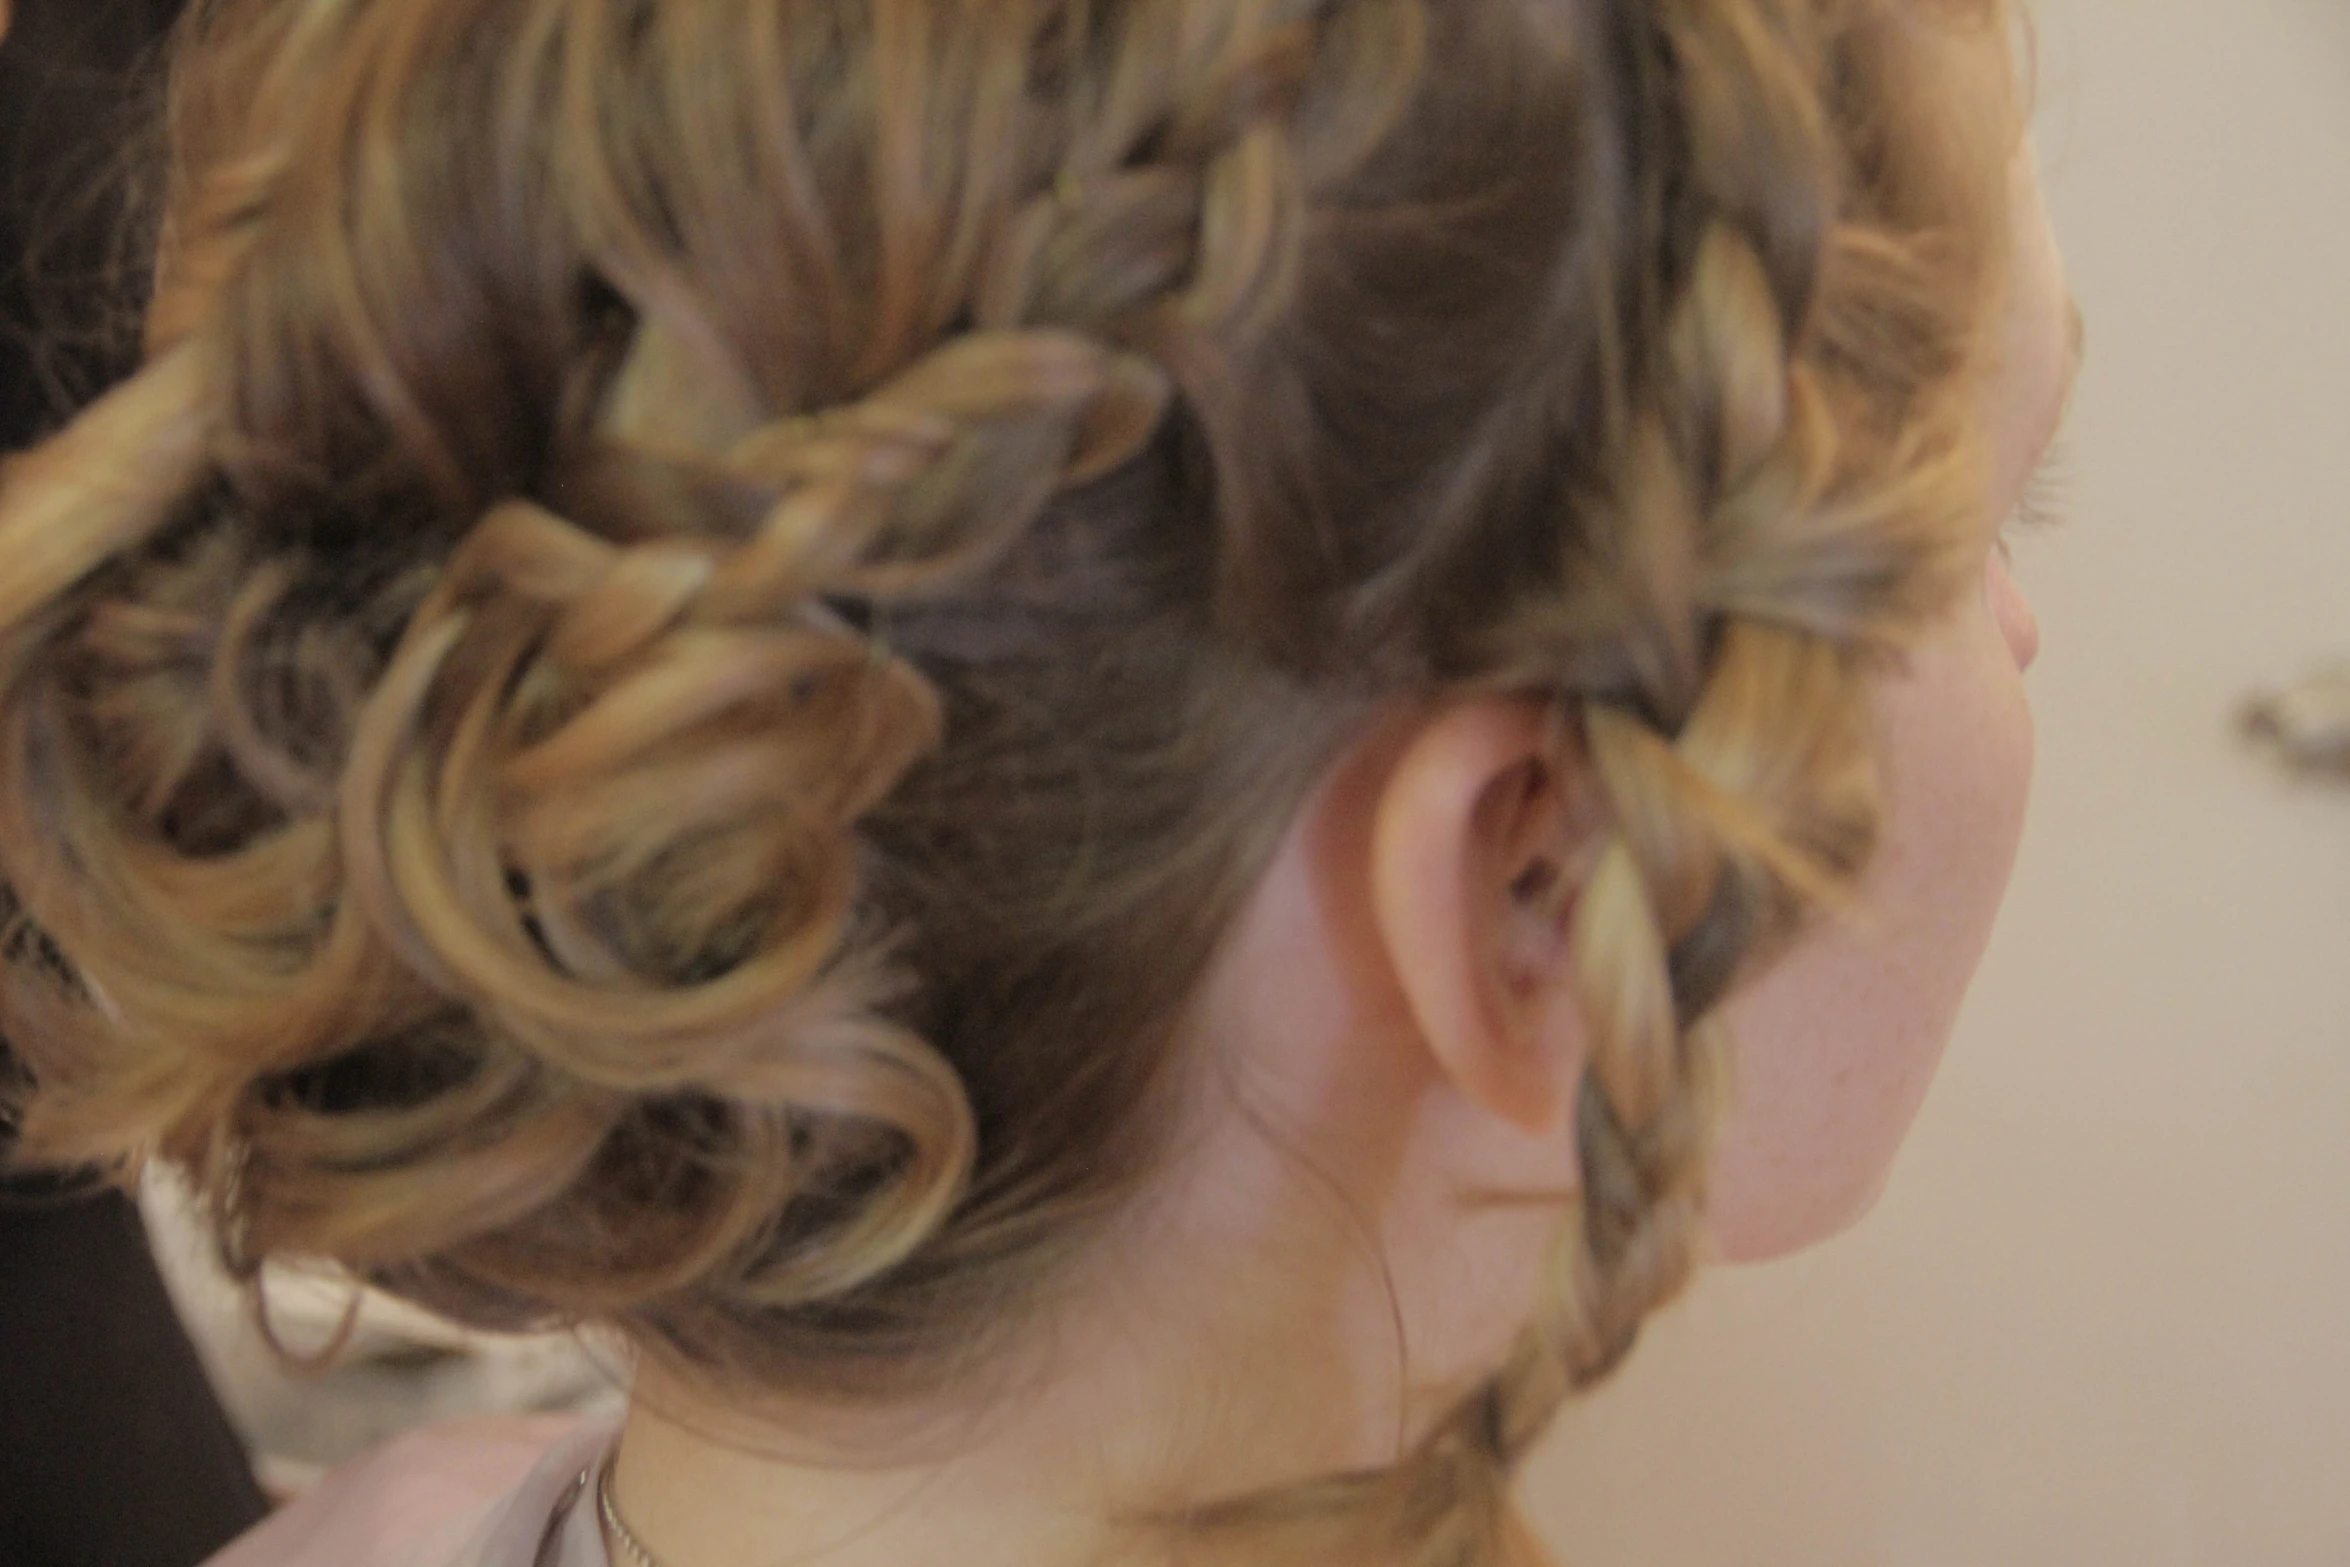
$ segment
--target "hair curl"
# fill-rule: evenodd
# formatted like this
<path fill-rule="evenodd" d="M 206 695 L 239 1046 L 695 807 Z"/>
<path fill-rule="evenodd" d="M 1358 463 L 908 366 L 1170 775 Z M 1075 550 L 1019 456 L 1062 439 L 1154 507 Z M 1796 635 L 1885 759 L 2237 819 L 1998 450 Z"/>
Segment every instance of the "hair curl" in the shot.
<path fill-rule="evenodd" d="M 905 1388 L 992 1341 L 1151 1168 L 1179 1067 L 1169 1028 L 1289 816 L 1372 706 L 1406 692 L 1510 691 L 1552 699 L 1586 751 L 1611 823 L 1570 932 L 1594 1027 L 1578 1119 L 1585 1180 L 1541 1309 L 1509 1360 L 1398 1466 L 1206 1512 L 1200 1522 L 1403 1542 L 1416 1567 L 1495 1561 L 1503 1481 L 1563 1399 L 1605 1374 L 1691 1267 L 1724 1068 L 1716 1004 L 1866 862 L 1878 817 L 1864 698 L 1871 669 L 1954 592 L 1983 501 L 1970 376 L 1996 274 L 2005 125 L 1975 125 L 1945 77 L 1965 37 L 2006 25 L 1995 5 L 1923 0 L 615 0 L 217 0 L 184 39 L 170 105 L 174 160 L 146 369 L 0 477 L 0 855 L 10 916 L 0 1021 L 31 1067 L 27 1143 L 51 1159 L 184 1163 L 213 1198 L 235 1257 L 312 1253 L 487 1326 L 607 1320 L 677 1366 L 799 1391 Z"/>

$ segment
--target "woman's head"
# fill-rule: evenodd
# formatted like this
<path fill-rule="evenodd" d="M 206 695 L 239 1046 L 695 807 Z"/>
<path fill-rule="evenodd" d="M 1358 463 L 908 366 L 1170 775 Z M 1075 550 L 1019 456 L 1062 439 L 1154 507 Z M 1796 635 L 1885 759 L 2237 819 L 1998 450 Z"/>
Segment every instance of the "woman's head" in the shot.
<path fill-rule="evenodd" d="M 1461 1104 L 1526 1127 L 1582 1190 L 1540 1311 L 1498 1378 L 1438 1422 L 1389 1515 L 1428 1537 L 1484 1527 L 1453 1493 L 1522 1450 L 1561 1395 L 1603 1373 L 1691 1263 L 1724 1071 L 1723 1003 L 1823 907 L 1853 903 L 1881 825 L 1878 690 L 1912 647 L 1922 676 L 1981 571 L 1996 507 L 1981 378 L 1994 354 L 2010 113 L 1996 9 L 1923 0 L 1034 0 L 1033 4 L 222 0 L 181 55 L 149 369 L 8 475 L 0 507 L 0 859 L 17 908 L 4 1015 L 36 1078 L 27 1131 L 57 1158 L 165 1156 L 197 1169 L 239 1256 L 318 1253 L 476 1322 L 611 1321 L 675 1371 L 786 1392 L 929 1386 L 1030 1322 L 1246 1076 L 1301 928 L 1274 919 L 1280 875 L 1342 869 L 1324 1018 L 1385 1017 Z M 1920 944 L 1978 947 L 1989 898 Z"/>

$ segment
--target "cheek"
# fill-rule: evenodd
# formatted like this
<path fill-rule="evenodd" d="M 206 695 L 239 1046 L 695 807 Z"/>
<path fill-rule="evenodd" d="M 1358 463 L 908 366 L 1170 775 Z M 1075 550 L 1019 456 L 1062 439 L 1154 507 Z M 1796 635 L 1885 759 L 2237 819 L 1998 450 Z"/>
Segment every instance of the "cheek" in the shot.
<path fill-rule="evenodd" d="M 1964 611 L 1914 652 L 1908 673 L 1883 687 L 1880 706 L 1887 823 L 1858 918 L 1820 926 L 1768 974 L 1732 1002 L 1728 1014 L 1737 1039 L 1737 1098 L 1714 1173 L 1713 1222 L 1718 1249 L 1734 1261 L 1778 1255 L 1826 1238 L 1856 1220 L 1873 1203 L 1924 1095 L 1988 939 L 2021 835 L 2032 760 L 2032 731 L 2012 635 L 1987 601 L 1970 600 Z"/>
<path fill-rule="evenodd" d="M 1995 553 L 1986 566 L 1985 595 L 1989 611 L 2018 671 L 2028 671 L 2037 658 L 2041 643 L 2039 623 L 2029 602 L 2002 560 Z"/>

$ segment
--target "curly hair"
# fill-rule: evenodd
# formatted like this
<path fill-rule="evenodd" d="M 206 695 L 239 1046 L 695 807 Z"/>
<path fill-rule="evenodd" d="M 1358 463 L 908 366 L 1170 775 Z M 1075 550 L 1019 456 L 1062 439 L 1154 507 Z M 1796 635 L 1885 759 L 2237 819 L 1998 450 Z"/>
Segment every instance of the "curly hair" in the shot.
<path fill-rule="evenodd" d="M 1879 819 L 1866 694 L 1876 669 L 1959 589 L 1985 502 L 1975 374 L 1998 276 L 2008 124 L 1951 80 L 2009 21 L 1994 0 L 216 0 L 182 39 L 170 100 L 171 167 L 144 371 L 0 474 L 0 861 L 8 919 L 0 1027 L 26 1058 L 26 1144 L 50 1160 L 184 1164 L 211 1197 L 234 1259 L 310 1254 L 487 1327 L 609 1322 L 672 1367 L 739 1386 L 870 1394 L 930 1385 L 1015 1328 L 1153 1170 L 1185 1068 L 1174 1022 L 1303 797 L 1380 703 L 1472 691 L 1539 696 L 1586 753 L 1609 823 L 1570 931 L 1593 1034 L 1577 1115 L 1583 1181 L 1536 1315 L 1507 1362 L 1395 1466 L 1204 1510 L 1196 1520 L 1317 1549 L 1377 1538 L 1422 1567 L 1495 1561 L 1505 1478 L 1564 1399 L 1607 1373 L 1692 1268 L 1725 1063 L 1717 1004 L 1864 866 Z"/>

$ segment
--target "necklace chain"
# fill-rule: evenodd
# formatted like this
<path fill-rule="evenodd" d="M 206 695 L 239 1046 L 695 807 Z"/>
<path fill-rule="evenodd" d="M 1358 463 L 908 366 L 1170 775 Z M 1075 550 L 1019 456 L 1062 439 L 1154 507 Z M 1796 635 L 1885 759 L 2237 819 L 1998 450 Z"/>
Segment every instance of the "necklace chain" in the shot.
<path fill-rule="evenodd" d="M 663 1567 L 637 1537 L 622 1518 L 613 1495 L 612 1482 L 613 1465 L 608 1461 L 600 1469 L 595 1483 L 600 1515 L 607 1528 L 636 1567 Z"/>

